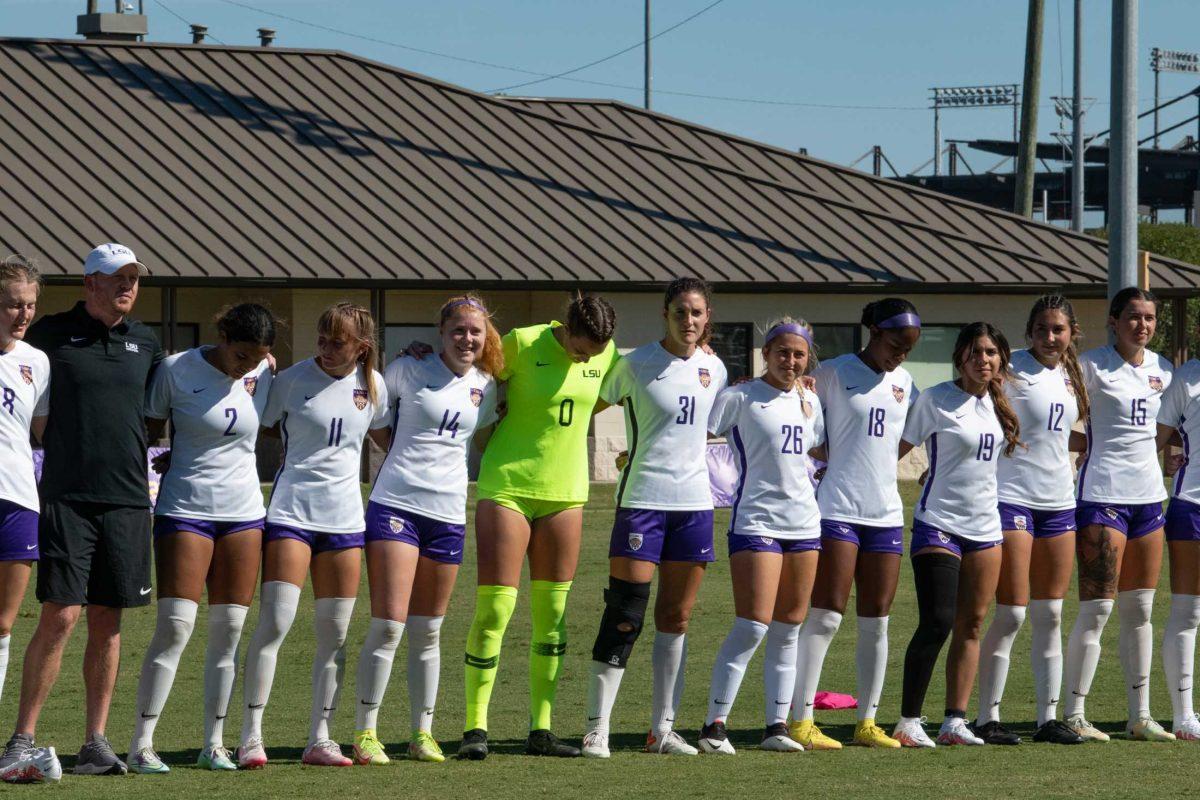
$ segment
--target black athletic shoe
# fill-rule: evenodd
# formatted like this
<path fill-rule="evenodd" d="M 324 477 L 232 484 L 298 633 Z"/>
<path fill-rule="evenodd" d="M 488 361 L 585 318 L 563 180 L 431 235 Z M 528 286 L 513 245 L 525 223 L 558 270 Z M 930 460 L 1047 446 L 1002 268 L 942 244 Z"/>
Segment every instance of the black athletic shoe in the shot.
<path fill-rule="evenodd" d="M 992 721 L 982 725 L 974 724 L 970 726 L 972 731 L 988 745 L 1018 745 L 1022 742 L 1020 736 L 1010 731 L 997 721 Z"/>
<path fill-rule="evenodd" d="M 1033 741 L 1041 743 L 1068 744 L 1081 744 L 1087 742 L 1084 738 L 1076 733 L 1061 720 L 1053 719 L 1040 726 L 1033 736 Z"/>
<path fill-rule="evenodd" d="M 548 756 L 568 758 L 580 757 L 582 754 L 580 749 L 563 742 L 547 729 L 531 730 L 526 741 L 526 754 L 537 756 Z"/>
<path fill-rule="evenodd" d="M 485 730 L 476 728 L 465 732 L 457 754 L 458 759 L 483 760 L 488 756 L 487 734 Z"/>

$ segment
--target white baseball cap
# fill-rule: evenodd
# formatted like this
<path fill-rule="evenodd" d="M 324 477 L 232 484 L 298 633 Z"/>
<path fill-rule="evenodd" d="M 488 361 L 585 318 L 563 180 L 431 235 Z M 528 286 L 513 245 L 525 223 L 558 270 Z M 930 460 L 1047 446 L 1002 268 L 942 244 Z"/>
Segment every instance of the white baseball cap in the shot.
<path fill-rule="evenodd" d="M 137 261 L 136 257 L 132 250 L 125 246 L 115 243 L 106 243 L 95 248 L 88 255 L 84 264 L 84 274 L 89 275 L 97 273 L 108 275 L 114 274 L 126 265 L 133 264 L 139 268 L 139 275 L 144 276 L 150 274 L 149 269 L 143 264 Z"/>

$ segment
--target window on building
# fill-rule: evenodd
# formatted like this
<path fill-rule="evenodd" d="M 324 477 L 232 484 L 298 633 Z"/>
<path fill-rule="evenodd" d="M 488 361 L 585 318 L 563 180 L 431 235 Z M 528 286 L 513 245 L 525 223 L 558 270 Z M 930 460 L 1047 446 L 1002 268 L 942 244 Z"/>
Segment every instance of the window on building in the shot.
<path fill-rule="evenodd" d="M 742 377 L 752 374 L 753 364 L 753 325 L 749 323 L 731 323 L 720 322 L 712 323 L 712 327 L 709 344 L 715 353 L 722 361 L 727 369 L 729 382 L 732 383 Z"/>
<path fill-rule="evenodd" d="M 439 349 L 439 335 L 436 327 L 428 324 L 417 324 L 399 323 L 386 325 L 383 339 L 384 357 L 384 364 L 389 363 L 396 357 L 413 341 L 422 341 L 435 349 Z"/>
<path fill-rule="evenodd" d="M 954 377 L 952 358 L 955 341 L 963 325 L 953 324 L 949 325 L 923 325 L 919 341 L 910 353 L 904 365 L 911 374 L 918 389 L 923 390 Z"/>
<path fill-rule="evenodd" d="M 812 324 L 818 358 L 822 361 L 849 353 L 857 353 L 862 347 L 862 329 L 861 325 L 839 324 Z"/>
<path fill-rule="evenodd" d="M 188 323 L 176 322 L 175 327 L 175 338 L 173 352 L 180 352 L 197 347 L 200 343 L 199 323 Z M 153 330 L 160 343 L 165 345 L 165 333 L 163 324 L 159 322 L 147 322 L 146 325 Z"/>

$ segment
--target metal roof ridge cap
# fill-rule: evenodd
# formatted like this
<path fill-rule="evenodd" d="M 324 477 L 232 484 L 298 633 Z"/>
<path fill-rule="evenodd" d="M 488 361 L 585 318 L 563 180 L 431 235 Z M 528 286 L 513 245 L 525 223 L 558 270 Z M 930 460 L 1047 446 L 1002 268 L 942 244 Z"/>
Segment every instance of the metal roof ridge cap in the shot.
<path fill-rule="evenodd" d="M 179 49 L 211 51 L 250 52 L 262 55 L 289 54 L 309 54 L 330 56 L 346 54 L 345 51 L 335 49 L 313 48 L 298 48 L 278 46 L 263 47 L 259 45 L 224 45 L 220 44 L 159 41 L 139 42 L 105 39 L 69 39 L 49 37 L 22 37 L 0 36 L 0 46 L 12 44 L 43 44 L 55 46 L 120 47 L 142 49 Z"/>

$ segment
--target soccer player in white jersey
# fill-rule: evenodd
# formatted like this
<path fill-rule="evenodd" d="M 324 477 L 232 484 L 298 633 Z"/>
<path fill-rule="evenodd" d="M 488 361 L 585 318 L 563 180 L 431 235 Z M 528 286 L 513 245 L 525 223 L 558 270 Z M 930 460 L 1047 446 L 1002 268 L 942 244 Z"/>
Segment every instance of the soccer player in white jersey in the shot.
<path fill-rule="evenodd" d="M 1008 377 L 1009 346 L 1001 331 L 984 321 L 964 326 L 955 343 L 953 362 L 959 377 L 923 391 L 910 411 L 900 445 L 901 457 L 921 443 L 926 443 L 930 468 L 915 511 L 910 551 L 918 605 L 918 624 L 905 655 L 901 716 L 892 737 L 909 747 L 935 747 L 921 726 L 922 709 L 931 676 L 946 638 L 953 634 L 946 664 L 946 711 L 936 743 L 980 745 L 985 743 L 968 728 L 965 716 L 977 668 L 981 628 L 995 593 L 1001 564 L 1002 531 L 997 510 L 996 459 L 1012 453 L 1019 444 L 1019 422 L 1002 388 Z"/>
<path fill-rule="evenodd" d="M 898 583 L 903 549 L 903 507 L 897 486 L 897 454 L 907 415 L 918 393 L 911 376 L 901 365 L 920 337 L 920 320 L 914 306 L 905 299 L 888 298 L 866 304 L 860 322 L 869 329 L 869 341 L 861 353 L 844 355 L 822 363 L 814 376 L 824 413 L 826 444 L 820 457 L 827 462 L 817 495 L 821 513 L 821 547 L 812 596 L 812 608 L 801 630 L 797 650 L 791 737 L 809 750 L 841 749 L 841 743 L 822 733 L 813 720 L 815 696 L 827 651 L 842 621 L 852 586 L 855 590 L 858 634 L 856 653 L 858 710 L 853 742 L 859 746 L 894 748 L 901 746 L 875 723 L 887 663 L 889 614 Z"/>
<path fill-rule="evenodd" d="M 1166 516 L 1165 534 L 1169 549 L 1172 601 L 1163 637 L 1162 658 L 1173 709 L 1173 730 L 1178 740 L 1200 741 L 1200 723 L 1193 709 L 1193 675 L 1197 629 L 1200 624 L 1200 465 L 1190 464 L 1196 443 L 1200 441 L 1200 359 L 1193 358 L 1175 370 L 1171 385 L 1164 395 L 1157 419 L 1159 448 L 1164 448 L 1178 433 L 1183 447 L 1183 456 L 1172 485 L 1172 493 Z"/>
<path fill-rule="evenodd" d="M 364 440 L 369 432 L 382 448 L 387 445 L 386 430 L 370 431 L 371 426 L 387 422 L 387 393 L 382 376 L 371 367 L 377 362 L 376 324 L 366 309 L 343 301 L 328 308 L 318 320 L 317 354 L 277 374 L 262 421 L 265 432 L 277 430 L 283 439 L 283 462 L 276 477 L 266 516 L 262 596 L 259 621 L 247 652 L 244 691 L 245 709 L 238 760 L 242 768 L 260 768 L 267 763 L 261 728 L 262 713 L 270 694 L 279 649 L 294 620 L 302 586 L 310 570 L 315 598 L 316 651 L 312 671 L 313 694 L 308 742 L 301 762 L 317 766 L 352 766 L 330 734 L 330 724 L 337 707 L 344 664 L 344 646 L 358 589 L 365 525 L 360 486 L 360 461 Z"/>
<path fill-rule="evenodd" d="M 35 314 L 42 281 L 34 263 L 20 256 L 10 256 L 0 263 L 0 461 L 5 466 L 0 472 L 0 695 L 9 661 L 10 635 L 38 553 L 39 500 L 29 433 L 40 440 L 47 421 L 50 372 L 46 355 L 22 341 Z M 0 779 L 9 782 L 37 782 L 60 779 L 62 773 L 53 748 L 24 748 L 19 752 L 5 753 Z"/>
<path fill-rule="evenodd" d="M 817 364 L 810 327 L 804 322 L 785 317 L 772 323 L 765 335 L 762 356 L 767 369 L 761 378 L 727 388 L 717 399 L 707 426 L 716 435 L 727 435 L 734 452 L 739 476 L 727 539 L 736 618 L 716 657 L 712 672 L 708 709 L 699 744 L 704 753 L 735 754 L 725 726 L 747 667 L 763 638 L 767 640 L 764 665 L 765 727 L 761 749 L 780 752 L 801 752 L 802 745 L 790 737 L 786 721 L 795 681 L 796 642 L 808 608 L 820 547 L 820 515 L 808 471 L 808 452 L 824 442 L 824 421 L 818 396 L 799 381 Z"/>
<path fill-rule="evenodd" d="M 707 423 L 713 402 L 726 383 L 727 371 L 719 358 L 702 348 L 711 318 L 711 291 L 706 281 L 683 276 L 669 283 L 664 299 L 665 337 L 624 355 L 605 378 L 599 397 L 607 403 L 624 405 L 629 456 L 616 489 L 616 513 L 610 541 L 610 575 L 604 611 L 594 645 L 588 696 L 588 728 L 582 747 L 585 757 L 608 757 L 609 718 L 629 656 L 640 633 L 656 568 L 660 582 L 654 614 L 656 633 L 652 656 L 653 674 L 652 722 L 644 751 L 688 756 L 698 752 L 672 729 L 683 686 L 687 627 L 707 563 L 713 561 L 713 506 L 706 464 Z"/>
<path fill-rule="evenodd" d="M 482 301 L 472 294 L 450 298 L 438 313 L 441 353 L 429 358 L 400 357 L 383 373 L 392 412 L 375 424 L 390 433 L 391 443 L 375 483 L 366 512 L 366 554 L 371 601 L 371 622 L 358 662 L 354 760 L 360 764 L 387 764 L 388 758 L 376 733 L 376 719 L 390 677 L 394 653 L 406 628 L 409 634 L 407 679 L 412 730 L 408 756 L 416 761 L 440 762 L 445 759 L 431 730 L 440 668 L 440 630 L 463 556 L 466 518 L 467 457 L 472 438 L 482 451 L 496 418 L 497 376 L 504 366 L 500 338 Z"/>
<path fill-rule="evenodd" d="M 1152 605 L 1162 563 L 1165 488 L 1156 445 L 1156 421 L 1163 393 L 1173 380 L 1170 361 L 1145 348 L 1155 333 L 1158 303 L 1151 293 L 1133 287 L 1120 290 L 1110 302 L 1108 325 L 1113 331 L 1115 343 L 1085 352 L 1080 361 L 1090 404 L 1087 432 L 1088 453 L 1078 475 L 1077 537 L 1080 607 L 1068 644 L 1065 686 L 1070 692 L 1066 714 L 1068 725 L 1083 738 L 1104 741 L 1109 737 L 1086 721 L 1085 703 L 1100 656 L 1100 637 L 1117 597 L 1120 630 L 1119 649 L 1125 679 L 1129 719 L 1125 730 L 1132 739 L 1155 741 L 1175 739 L 1152 718 L 1149 707 L 1149 684 L 1152 655 Z"/>
<path fill-rule="evenodd" d="M 1031 659 L 1036 685 L 1038 724 L 1033 741 L 1066 744 L 1082 743 L 1083 739 L 1057 718 L 1056 705 L 1062 682 L 1061 614 L 1074 565 L 1075 531 L 1074 470 L 1069 446 L 1074 423 L 1087 416 L 1088 401 L 1075 344 L 1080 330 L 1071 304 L 1059 294 L 1040 297 L 1031 308 L 1025 333 L 1029 348 L 1012 353 L 1012 378 L 1003 387 L 1019 419 L 1023 446 L 999 458 L 998 475 L 999 510 L 1004 539 L 996 609 L 981 646 L 979 677 L 979 713 L 973 729 L 988 744 L 1015 745 L 1021 738 L 1000 724 L 1000 705 L 1007 677 L 1012 646 L 1029 608 L 1033 639 Z"/>
<path fill-rule="evenodd" d="M 164 471 L 155 506 L 154 540 L 158 593 L 155 632 L 146 651 L 138 684 L 133 733 L 128 755 L 129 770 L 147 775 L 170 772 L 153 747 L 153 735 L 174 681 L 178 665 L 194 627 L 198 604 L 207 585 L 209 602 L 204 705 L 205 740 L 197 765 L 210 770 L 237 769 L 223 742 L 223 726 L 236 675 L 237 647 L 258 579 L 265 511 L 256 468 L 255 446 L 273 377 L 268 359 L 275 337 L 275 321 L 269 310 L 249 302 L 227 308 L 215 322 L 220 342 L 169 356 L 157 370 L 147 391 L 146 417 L 172 421 L 170 457 L 154 465 Z"/>

